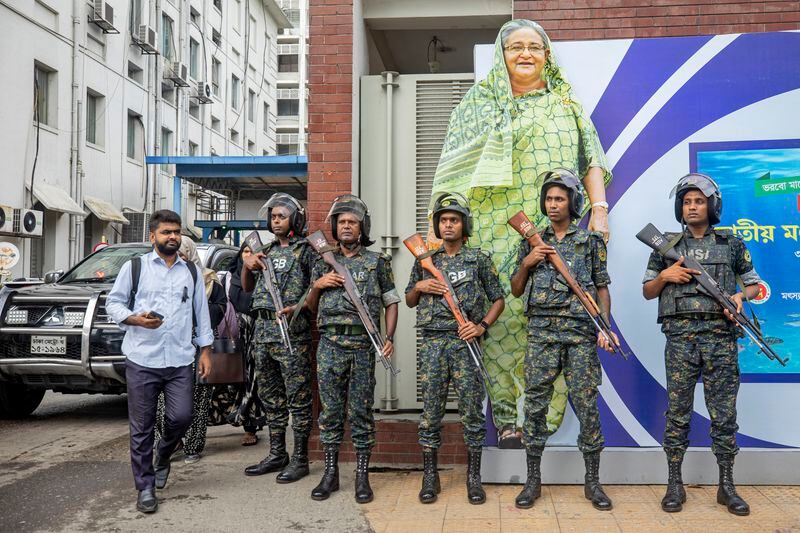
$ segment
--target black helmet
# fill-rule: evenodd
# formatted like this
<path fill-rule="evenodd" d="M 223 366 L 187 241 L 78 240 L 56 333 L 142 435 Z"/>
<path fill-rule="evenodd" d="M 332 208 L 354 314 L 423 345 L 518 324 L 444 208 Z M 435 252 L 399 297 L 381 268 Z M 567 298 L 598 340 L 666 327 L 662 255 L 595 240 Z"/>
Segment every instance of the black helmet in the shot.
<path fill-rule="evenodd" d="M 566 188 L 568 192 L 569 210 L 571 219 L 579 219 L 581 216 L 584 199 L 582 194 L 580 181 L 573 171 L 562 168 L 558 168 L 542 173 L 539 177 L 542 181 L 540 197 L 540 209 L 543 215 L 547 216 L 545 201 L 546 193 L 549 188 L 553 186 L 560 186 Z"/>
<path fill-rule="evenodd" d="M 357 196 L 350 194 L 346 194 L 338 196 L 334 199 L 326 219 L 330 221 L 333 238 L 338 241 L 337 228 L 338 215 L 345 213 L 352 213 L 360 222 L 360 244 L 364 246 L 370 246 L 374 241 L 370 240 L 369 235 L 371 224 L 371 217 L 367 205 Z"/>
<path fill-rule="evenodd" d="M 274 193 L 259 211 L 259 218 L 266 217 L 268 230 L 272 232 L 271 221 L 272 208 L 280 206 L 288 208 L 291 212 L 290 219 L 290 230 L 295 236 L 302 237 L 306 235 L 306 217 L 305 210 L 297 199 L 290 195 L 285 193 Z"/>
<path fill-rule="evenodd" d="M 458 193 L 448 192 L 443 193 L 435 200 L 432 211 L 433 228 L 435 236 L 439 239 L 441 239 L 439 228 L 439 221 L 441 213 L 449 211 L 456 212 L 460 214 L 462 218 L 464 236 L 469 237 L 472 229 L 471 214 L 468 200 L 462 195 Z"/>
<path fill-rule="evenodd" d="M 691 190 L 698 190 L 707 198 L 708 204 L 708 216 L 710 225 L 714 225 L 720 222 L 722 207 L 722 199 L 721 192 L 718 185 L 710 176 L 699 173 L 690 173 L 680 178 L 675 186 L 670 193 L 670 198 L 675 197 L 674 211 L 676 219 L 679 223 L 683 223 L 683 210 L 682 212 L 683 199 L 686 193 Z"/>

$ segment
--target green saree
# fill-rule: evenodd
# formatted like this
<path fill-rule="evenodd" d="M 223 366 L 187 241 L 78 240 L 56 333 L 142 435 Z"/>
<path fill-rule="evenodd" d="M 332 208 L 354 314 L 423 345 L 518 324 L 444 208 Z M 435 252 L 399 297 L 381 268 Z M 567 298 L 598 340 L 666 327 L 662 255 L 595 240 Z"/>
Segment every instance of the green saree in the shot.
<path fill-rule="evenodd" d="M 498 384 L 490 390 L 495 425 L 499 428 L 510 425 L 519 426 L 517 407 L 524 392 L 523 364 L 527 343 L 526 323 L 522 300 L 510 296 L 510 277 L 515 268 L 517 250 L 521 237 L 506 224 L 511 216 L 522 209 L 539 228 L 547 223 L 539 208 L 541 181 L 537 178 L 545 171 L 559 167 L 573 170 L 583 178 L 591 167 L 602 167 L 606 186 L 610 181 L 611 175 L 594 126 L 577 101 L 552 52 L 542 74 L 548 88 L 513 97 L 503 55 L 501 30 L 496 40 L 493 66 L 486 79 L 473 86 L 452 113 L 442 153 L 433 183 L 433 197 L 444 191 L 463 193 L 469 200 L 473 218 L 473 233 L 469 244 L 491 253 L 507 295 L 505 311 L 491 329 L 484 344 L 485 364 Z M 554 395 L 548 414 L 548 426 L 554 432 L 562 422 L 567 400 L 565 379 L 561 375 L 556 382 Z"/>

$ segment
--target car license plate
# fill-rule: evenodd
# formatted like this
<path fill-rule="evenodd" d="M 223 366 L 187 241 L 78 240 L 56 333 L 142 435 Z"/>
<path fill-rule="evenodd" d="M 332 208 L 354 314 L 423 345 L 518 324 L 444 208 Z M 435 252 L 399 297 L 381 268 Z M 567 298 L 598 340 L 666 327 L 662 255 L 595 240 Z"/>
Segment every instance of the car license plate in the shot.
<path fill-rule="evenodd" d="M 31 354 L 56 355 L 61 355 L 66 354 L 66 336 L 31 336 Z"/>

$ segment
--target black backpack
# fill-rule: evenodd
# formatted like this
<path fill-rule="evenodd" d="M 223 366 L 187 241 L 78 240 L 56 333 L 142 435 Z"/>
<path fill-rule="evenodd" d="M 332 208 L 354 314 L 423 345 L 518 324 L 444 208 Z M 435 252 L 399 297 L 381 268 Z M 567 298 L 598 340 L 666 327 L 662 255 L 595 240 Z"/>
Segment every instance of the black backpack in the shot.
<path fill-rule="evenodd" d="M 128 301 L 128 307 L 132 312 L 134 307 L 140 279 L 142 265 L 141 256 L 138 256 L 131 259 L 131 288 Z M 197 267 L 193 262 L 187 260 L 186 264 L 190 272 L 193 282 L 192 294 L 194 294 L 194 288 L 196 284 L 198 276 Z M 192 315 L 193 323 L 193 328 L 196 328 L 197 321 L 194 310 L 194 306 L 192 306 L 193 311 Z"/>

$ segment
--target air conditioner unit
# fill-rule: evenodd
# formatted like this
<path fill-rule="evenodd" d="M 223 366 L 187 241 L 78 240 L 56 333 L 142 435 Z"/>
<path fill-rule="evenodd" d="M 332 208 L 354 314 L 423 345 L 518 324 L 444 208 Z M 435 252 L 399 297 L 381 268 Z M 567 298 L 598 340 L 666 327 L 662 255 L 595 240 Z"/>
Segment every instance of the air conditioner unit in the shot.
<path fill-rule="evenodd" d="M 190 95 L 190 98 L 193 98 L 197 100 L 199 104 L 207 104 L 212 102 L 212 90 L 211 85 L 207 83 L 202 81 L 198 81 L 194 93 Z"/>
<path fill-rule="evenodd" d="M 166 62 L 164 70 L 164 79 L 172 81 L 175 86 L 184 87 L 189 87 L 188 78 L 188 69 L 187 65 L 176 61 L 172 62 Z"/>
<path fill-rule="evenodd" d="M 41 237 L 43 232 L 43 211 L 28 209 L 15 209 L 14 224 L 15 222 L 14 232 L 24 237 Z"/>
<path fill-rule="evenodd" d="M 8 206 L 0 205 L 0 234 L 9 235 L 13 235 L 14 209 Z"/>
<path fill-rule="evenodd" d="M 133 37 L 134 42 L 141 50 L 143 54 L 153 55 L 158 54 L 157 43 L 157 36 L 155 30 L 146 25 L 139 25 L 137 33 Z"/>
<path fill-rule="evenodd" d="M 92 16 L 90 16 L 89 21 L 101 28 L 104 33 L 113 33 L 117 34 L 120 32 L 113 26 L 114 14 L 113 7 L 108 3 L 102 0 L 94 0 L 93 7 Z"/>

